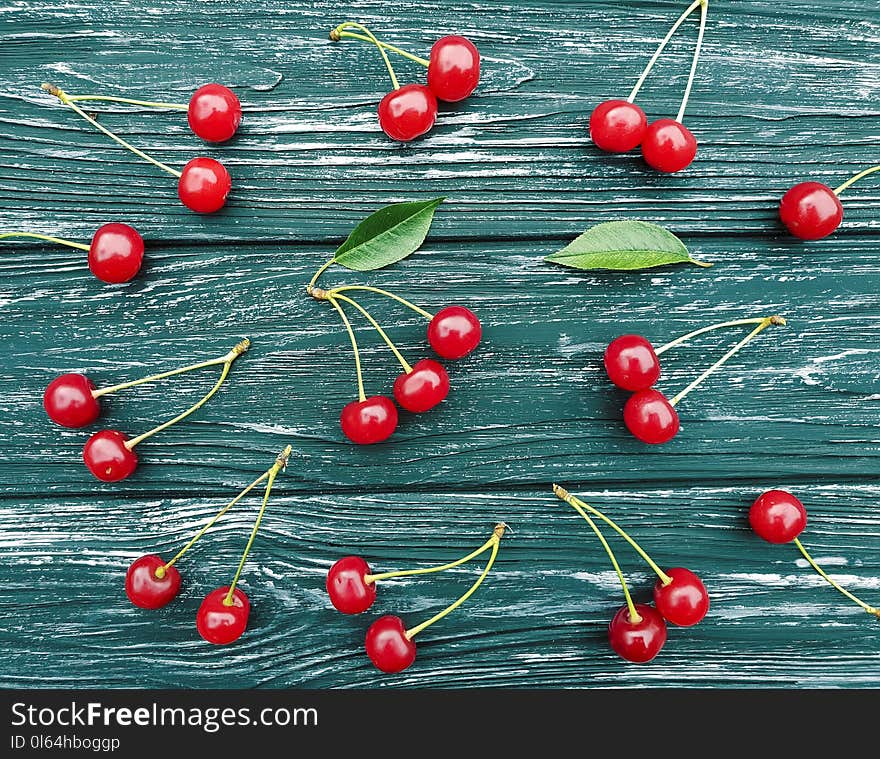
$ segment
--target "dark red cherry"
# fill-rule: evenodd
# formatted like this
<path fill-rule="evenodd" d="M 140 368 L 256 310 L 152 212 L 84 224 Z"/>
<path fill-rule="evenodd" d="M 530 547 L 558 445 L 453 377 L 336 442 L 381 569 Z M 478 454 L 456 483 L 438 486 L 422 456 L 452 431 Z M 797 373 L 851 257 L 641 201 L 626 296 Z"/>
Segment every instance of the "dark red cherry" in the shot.
<path fill-rule="evenodd" d="M 472 352 L 480 342 L 482 334 L 480 321 L 473 312 L 462 306 L 453 305 L 444 308 L 435 314 L 428 326 L 428 339 L 434 351 L 441 357 L 452 360 L 461 358 Z"/>
<path fill-rule="evenodd" d="M 843 207 L 838 197 L 830 187 L 818 182 L 804 182 L 794 186 L 786 192 L 780 203 L 779 210 L 780 219 L 790 232 L 801 239 L 814 240 L 828 236 L 837 229 L 843 219 Z"/>
<path fill-rule="evenodd" d="M 411 372 L 400 374 L 394 384 L 394 396 L 398 404 L 406 410 L 417 413 L 425 412 L 439 404 L 448 394 L 450 387 L 448 374 L 442 365 L 431 359 L 422 359 L 413 366 Z"/>
<path fill-rule="evenodd" d="M 639 106 L 624 100 L 608 100 L 597 105 L 590 116 L 589 129 L 591 139 L 598 148 L 606 152 L 621 153 L 630 151 L 641 144 L 647 130 L 647 119 L 645 113 Z"/>
<path fill-rule="evenodd" d="M 131 280 L 140 270 L 144 254 L 144 241 L 138 232 L 127 224 L 111 223 L 102 226 L 95 232 L 88 251 L 88 264 L 91 271 L 97 278 L 109 283 L 122 283 Z"/>
<path fill-rule="evenodd" d="M 125 591 L 130 601 L 136 606 L 146 609 L 157 609 L 165 606 L 179 593 L 181 578 L 177 568 L 173 566 L 165 570 L 161 579 L 155 572 L 166 564 L 158 555 L 146 555 L 140 557 L 131 564 L 126 574 L 125 583 Z"/>
<path fill-rule="evenodd" d="M 213 644 L 222 645 L 231 643 L 238 639 L 245 631 L 248 621 L 250 606 L 249 601 L 245 593 L 238 588 L 233 591 L 232 605 L 227 605 L 225 601 L 229 591 L 229 586 L 219 588 L 209 593 L 203 600 L 198 610 L 196 620 L 197 629 L 202 638 Z"/>
<path fill-rule="evenodd" d="M 346 405 L 341 412 L 340 420 L 343 433 L 353 442 L 359 444 L 372 444 L 386 440 L 396 429 L 398 418 L 397 408 L 389 397 L 376 395 L 361 401 L 354 401 Z"/>
<path fill-rule="evenodd" d="M 349 614 L 359 614 L 370 608 L 376 597 L 376 583 L 365 583 L 365 577 L 371 573 L 370 568 L 366 561 L 360 557 L 354 556 L 348 556 L 336 561 L 329 571 L 326 582 L 326 588 L 333 606 L 342 613 Z"/>
<path fill-rule="evenodd" d="M 609 378 L 617 387 L 634 392 L 651 388 L 660 376 L 660 363 L 652 345 L 646 338 L 638 335 L 623 335 L 613 340 L 607 347 L 604 354 L 604 364 Z"/>
<path fill-rule="evenodd" d="M 387 94 L 379 104 L 378 113 L 381 128 L 392 139 L 400 141 L 410 141 L 428 132 L 434 124 L 437 116 L 437 98 L 429 88 L 419 84 L 408 84 Z"/>
<path fill-rule="evenodd" d="M 128 477 L 135 471 L 138 463 L 138 458 L 134 452 L 125 446 L 128 437 L 118 430 L 105 429 L 93 434 L 86 443 L 83 450 L 83 458 L 86 465 L 95 477 L 102 481 L 109 482 L 119 481 Z"/>
<path fill-rule="evenodd" d="M 218 143 L 227 141 L 235 134 L 242 119 L 242 109 L 238 98 L 230 89 L 212 82 L 197 89 L 190 100 L 187 116 L 190 127 L 195 134 L 207 142 Z"/>
<path fill-rule="evenodd" d="M 704 585 L 697 575 L 685 568 L 674 568 L 665 570 L 673 581 L 665 586 L 658 578 L 653 591 L 656 608 L 667 621 L 678 626 L 687 627 L 697 624 L 704 618 L 709 609 L 710 603 L 708 594 Z"/>
<path fill-rule="evenodd" d="M 645 663 L 650 661 L 659 653 L 666 641 L 667 629 L 663 618 L 659 612 L 651 606 L 643 604 L 636 604 L 635 608 L 641 619 L 637 623 L 631 620 L 628 606 L 623 606 L 615 615 L 609 625 L 609 639 L 612 649 L 622 658 L 635 663 Z"/>
<path fill-rule="evenodd" d="M 672 173 L 685 169 L 693 160 L 697 151 L 697 143 L 692 133 L 681 123 L 672 119 L 661 119 L 649 125 L 641 144 L 644 160 L 654 169 L 668 173 Z"/>
<path fill-rule="evenodd" d="M 427 76 L 428 86 L 437 99 L 449 102 L 454 102 L 462 100 L 469 96 L 476 88 L 480 77 L 480 55 L 475 45 L 466 38 L 458 35 L 449 35 L 441 38 L 434 43 L 431 50 Z"/>
<path fill-rule="evenodd" d="M 756 499 L 749 511 L 749 521 L 752 528 L 760 537 L 769 542 L 778 544 L 791 542 L 805 529 L 807 522 L 807 512 L 801 501 L 789 492 L 782 490 L 769 490 Z"/>
<path fill-rule="evenodd" d="M 635 392 L 627 401 L 624 408 L 624 423 L 634 436 L 643 442 L 650 444 L 661 444 L 669 441 L 678 433 L 680 424 L 678 415 L 674 408 L 662 393 L 652 389 Z"/>
<path fill-rule="evenodd" d="M 387 615 L 379 618 L 368 629 L 365 642 L 366 651 L 373 664 L 382 671 L 389 674 L 401 672 L 407 668 L 414 662 L 416 655 L 416 647 L 414 642 L 405 635 L 406 630 L 402 618 L 391 615 Z"/>
<path fill-rule="evenodd" d="M 91 395 L 96 386 L 83 374 L 69 373 L 58 377 L 49 384 L 44 392 L 43 403 L 45 411 L 53 422 L 69 428 L 79 428 L 89 425 L 97 419 L 100 413 L 99 401 Z"/>
<path fill-rule="evenodd" d="M 199 213 L 212 213 L 222 208 L 231 189 L 231 178 L 225 167 L 219 162 L 213 159 L 205 157 L 197 157 L 188 162 L 184 167 L 178 185 L 178 192 L 181 202 L 188 208 Z"/>

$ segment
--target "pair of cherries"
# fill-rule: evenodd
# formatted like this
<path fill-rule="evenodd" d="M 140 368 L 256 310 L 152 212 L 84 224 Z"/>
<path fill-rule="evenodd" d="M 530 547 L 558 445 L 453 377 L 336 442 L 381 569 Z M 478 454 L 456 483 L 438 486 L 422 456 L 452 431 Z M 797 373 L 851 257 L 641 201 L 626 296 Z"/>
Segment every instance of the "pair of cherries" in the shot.
<path fill-rule="evenodd" d="M 436 313 L 430 321 L 427 330 L 428 340 L 432 348 L 440 357 L 450 360 L 460 359 L 471 353 L 479 344 L 482 334 L 481 324 L 475 314 L 465 307 L 455 305 L 446 307 Z M 398 424 L 397 407 L 392 399 L 383 395 L 375 395 L 364 400 L 351 402 L 343 408 L 340 418 L 342 431 L 348 439 L 357 444 L 374 444 L 385 440 L 392 435 Z M 422 359 L 413 365 L 410 372 L 404 372 L 394 381 L 393 392 L 394 398 L 401 407 L 413 413 L 423 413 L 435 407 L 447 397 L 450 387 L 449 377 L 443 366 L 433 359 Z"/>

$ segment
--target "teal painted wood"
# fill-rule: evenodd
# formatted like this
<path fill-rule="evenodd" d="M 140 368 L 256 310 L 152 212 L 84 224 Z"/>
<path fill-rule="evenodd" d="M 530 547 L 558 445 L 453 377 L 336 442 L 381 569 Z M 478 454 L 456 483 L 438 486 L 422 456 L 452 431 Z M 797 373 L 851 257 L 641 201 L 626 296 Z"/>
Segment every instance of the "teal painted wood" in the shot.
<path fill-rule="evenodd" d="M 625 93 L 680 5 L 667 2 L 542 4 L 533 0 L 506 5 L 415 4 L 388 20 L 382 4 L 211 3 L 153 2 L 145 15 L 126 5 L 20 3 L 0 15 L 0 224 L 87 238 L 102 221 L 130 221 L 148 236 L 150 258 L 141 279 L 110 289 L 89 276 L 77 251 L 28 244 L 0 250 L 0 392 L 6 401 L 0 420 L 0 685 L 256 687 L 469 686 L 880 686 L 880 627 L 804 567 L 793 548 L 761 544 L 744 526 L 746 506 L 765 487 L 786 486 L 804 495 L 812 517 L 804 542 L 858 595 L 880 598 L 880 422 L 880 244 L 877 184 L 867 181 L 846 198 L 846 222 L 833 238 L 805 246 L 779 234 L 774 203 L 791 182 L 809 175 L 833 184 L 877 159 L 880 14 L 853 0 L 821 3 L 713 2 L 707 47 L 687 119 L 702 144 L 698 161 L 680 177 L 644 172 L 635 156 L 601 156 L 588 146 L 583 123 L 592 103 Z M 330 308 L 305 297 L 303 285 L 355 222 L 385 202 L 448 193 L 425 248 L 394 268 L 366 275 L 331 272 L 328 282 L 356 281 L 391 287 L 433 310 L 452 300 L 472 305 L 486 324 L 486 342 L 475 355 L 450 367 L 454 392 L 440 410 L 421 418 L 406 417 L 391 444 L 357 450 L 341 441 L 336 418 L 355 390 L 348 342 Z M 190 420 L 143 445 L 138 474 L 113 487 L 92 480 L 78 459 L 85 433 L 52 428 L 38 403 L 45 384 L 61 371 L 86 371 L 102 384 L 219 353 L 245 334 L 255 341 L 218 397 Z M 347 619 L 329 610 L 322 585 L 327 566 L 344 553 L 360 553 L 380 569 L 446 561 L 481 543 L 498 518 L 515 527 L 494 574 L 471 603 L 423 635 L 417 665 L 396 679 L 375 674 L 359 649 L 368 618 Z M 753 313 L 785 313 L 791 325 L 769 331 L 681 406 L 683 434 L 663 449 L 647 449 L 629 438 L 619 421 L 623 396 L 609 391 L 598 364 L 605 342 L 622 331 L 640 331 L 661 342 L 705 323 Z M 674 630 L 661 657 L 649 667 L 627 667 L 608 651 L 602 631 L 621 600 L 612 572 L 584 523 L 549 493 L 551 481 L 566 483 L 631 528 L 662 564 L 684 564 L 703 574 L 714 600 L 710 617 L 694 631 Z M 193 83 L 215 79 L 236 85 L 248 107 L 242 135 L 227 147 L 202 149 L 179 115 L 109 109 L 101 121 L 176 165 L 204 150 L 229 163 L 237 186 L 229 210 L 199 218 L 179 208 L 171 181 L 103 140 L 37 90 L 44 78 L 71 90 L 108 86 L 119 94 L 185 98 Z M 193 619 L 201 595 L 230 578 L 256 508 L 253 502 L 230 514 L 184 565 L 187 585 L 177 603 L 154 615 L 126 604 L 121 579 L 130 560 L 148 550 L 169 554 L 225 501 L 266 467 L 286 441 L 296 448 L 243 577 L 255 608 L 248 636 L 232 649 L 213 649 L 196 637 Z M 365 45 L 329 43 L 325 32 L 348 13 L 373 24 L 390 40 L 424 49 L 442 32 L 462 31 L 475 39 L 487 58 L 480 96 L 445 112 L 432 135 L 410 146 L 391 145 L 378 133 L 372 112 L 383 85 L 381 62 Z M 666 224 L 713 266 L 623 274 L 577 274 L 540 260 L 595 222 L 636 216 Z M 135 434 L 174 414 L 213 382 L 208 371 L 175 384 L 142 388 L 109 400 L 105 420 Z M 418 622 L 458 596 L 475 574 L 463 568 L 440 580 L 389 583 L 377 608 Z M 695 34 L 689 27 L 649 81 L 644 100 L 652 116 L 675 111 Z M 679 389 L 735 337 L 728 332 L 664 356 L 663 389 Z M 371 298 L 370 305 L 409 358 L 426 355 L 423 323 Z M 386 391 L 396 371 L 381 345 L 363 329 L 368 390 Z M 638 598 L 648 598 L 651 580 L 633 555 L 620 551 Z"/>

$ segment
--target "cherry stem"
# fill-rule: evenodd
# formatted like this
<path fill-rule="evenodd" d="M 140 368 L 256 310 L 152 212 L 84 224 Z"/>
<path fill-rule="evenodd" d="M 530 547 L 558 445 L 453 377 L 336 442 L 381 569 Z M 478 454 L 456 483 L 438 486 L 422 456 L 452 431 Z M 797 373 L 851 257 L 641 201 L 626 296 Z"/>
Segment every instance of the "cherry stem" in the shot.
<path fill-rule="evenodd" d="M 484 544 L 479 548 L 465 556 L 452 562 L 445 564 L 426 568 L 387 572 L 378 574 L 368 574 L 364 576 L 364 582 L 368 584 L 394 578 L 427 574 L 445 571 L 459 566 L 468 562 L 482 554 L 498 541 L 493 531 L 493 536 Z"/>
<path fill-rule="evenodd" d="M 42 89 L 58 98 L 63 104 L 68 106 L 89 123 L 116 142 L 144 160 L 169 173 L 179 179 L 182 173 L 153 158 L 144 152 L 136 148 L 100 124 L 75 104 L 64 91 L 48 83 L 43 83 Z"/>
<path fill-rule="evenodd" d="M 849 187 L 862 178 L 878 171 L 880 171 L 880 165 L 878 165 L 864 170 L 858 173 L 835 189 L 833 191 L 835 195 L 839 195 Z"/>
<path fill-rule="evenodd" d="M 663 585 L 667 586 L 673 582 L 673 578 L 664 572 L 629 534 L 602 512 L 569 493 L 566 489 L 554 483 L 552 487 L 555 495 L 573 507 L 583 515 L 583 510 L 588 511 L 605 522 L 632 546 L 641 557 L 658 576 Z"/>
<path fill-rule="evenodd" d="M 771 325 L 786 325 L 786 320 L 779 316 L 773 316 L 762 319 L 758 324 L 750 333 L 701 374 L 692 382 L 672 398 L 669 401 L 670 405 L 674 406 L 737 353 L 755 337 L 766 328 Z"/>
<path fill-rule="evenodd" d="M 490 540 L 491 548 L 491 553 L 486 565 L 478 579 L 460 598 L 445 609 L 424 622 L 405 631 L 404 636 L 410 640 L 418 634 L 433 624 L 442 619 L 464 603 L 482 584 L 492 567 L 497 556 L 501 538 L 508 525 L 500 522 L 496 527 Z"/>
<path fill-rule="evenodd" d="M 356 368 L 359 400 L 361 403 L 367 399 L 365 394 L 359 350 L 355 334 L 350 322 L 344 311 L 338 301 L 334 298 L 328 296 L 327 300 L 334 306 L 340 315 L 348 332 L 353 349 Z"/>
<path fill-rule="evenodd" d="M 377 43 L 383 48 L 419 64 L 427 68 L 430 64 L 430 60 L 414 55 L 396 46 L 380 40 L 376 40 L 364 35 L 346 31 L 342 31 L 350 24 L 344 23 L 330 31 L 330 39 L 334 41 L 338 41 L 343 38 L 355 39 L 367 42 Z"/>
<path fill-rule="evenodd" d="M 92 391 L 93 398 L 98 398 L 121 390 L 188 372 L 216 365 L 232 362 L 239 355 L 247 350 L 249 346 L 249 341 L 241 341 L 246 345 L 238 344 L 224 356 L 193 364 L 165 372 L 152 375 Z"/>
<path fill-rule="evenodd" d="M 149 431 L 124 442 L 125 447 L 130 450 L 148 438 L 178 423 L 203 406 L 221 387 L 229 373 L 231 366 L 235 359 L 249 348 L 251 342 L 245 338 L 225 357 L 221 374 L 214 386 L 196 403 L 181 414 Z"/>
<path fill-rule="evenodd" d="M 339 293 L 335 293 L 331 298 L 341 300 L 353 306 L 367 319 L 390 349 L 401 365 L 407 375 L 412 372 L 412 366 L 407 362 L 391 339 L 371 314 L 355 300 Z"/>
<path fill-rule="evenodd" d="M 705 31 L 708 9 L 708 0 L 704 0 L 701 4 L 701 11 L 698 35 L 686 86 L 683 98 L 675 120 L 682 124 L 684 114 L 690 95 L 694 80 Z"/>
<path fill-rule="evenodd" d="M 354 285 L 349 285 L 331 289 L 327 292 L 332 295 L 348 291 L 361 291 L 370 292 L 382 295 L 398 302 L 429 320 L 433 319 L 434 315 L 409 301 L 386 290 L 370 286 Z"/>
<path fill-rule="evenodd" d="M 718 323 L 701 328 L 681 336 L 655 350 L 655 354 L 659 356 L 663 353 L 693 338 L 711 331 L 724 328 L 749 325 L 754 324 L 759 324 L 764 321 L 764 317 L 755 317 Z"/>
<path fill-rule="evenodd" d="M 312 296 L 312 291 L 321 275 L 328 269 L 336 263 L 336 258 L 332 258 L 321 266 L 315 273 L 306 288 L 308 294 Z"/>
<path fill-rule="evenodd" d="M 393 88 L 396 90 L 400 89 L 400 84 L 391 63 L 383 46 L 375 36 L 368 28 L 361 24 L 356 22 L 345 22 L 334 30 L 339 32 L 346 27 L 358 29 L 366 35 L 369 41 L 375 44 L 381 55 L 386 66 L 391 79 Z M 331 39 L 333 39 L 332 32 L 331 33 Z"/>
<path fill-rule="evenodd" d="M 255 539 L 265 512 L 274 481 L 278 473 L 286 468 L 292 448 L 289 444 L 278 456 L 274 464 L 267 472 L 267 483 L 262 503 L 253 528 L 239 564 L 229 588 L 228 592 L 222 603 L 226 606 L 234 606 L 234 592 L 248 555 Z"/>
<path fill-rule="evenodd" d="M 189 106 L 185 104 L 161 102 L 159 101 L 146 101 L 114 96 L 88 95 L 72 95 L 65 92 L 67 102 L 110 102 L 127 104 L 152 108 L 188 111 Z"/>
<path fill-rule="evenodd" d="M 709 1 L 707 0 L 694 0 L 691 4 L 682 14 L 672 26 L 658 47 L 640 76 L 627 99 L 628 102 L 633 103 L 645 80 L 674 34 L 681 25 L 691 14 L 698 7 Z"/>
<path fill-rule="evenodd" d="M 807 551 L 798 538 L 794 538 L 793 542 L 797 546 L 801 553 L 814 570 L 832 586 L 845 596 L 863 608 L 869 614 L 876 616 L 880 619 L 880 609 L 871 606 L 860 599 L 842 587 L 835 581 L 818 565 Z"/>
<path fill-rule="evenodd" d="M 0 239 L 20 237 L 36 239 L 59 244 L 73 248 L 86 251 L 90 251 L 90 246 L 80 243 L 73 242 L 65 239 L 36 233 L 24 232 L 13 232 L 0 234 Z"/>

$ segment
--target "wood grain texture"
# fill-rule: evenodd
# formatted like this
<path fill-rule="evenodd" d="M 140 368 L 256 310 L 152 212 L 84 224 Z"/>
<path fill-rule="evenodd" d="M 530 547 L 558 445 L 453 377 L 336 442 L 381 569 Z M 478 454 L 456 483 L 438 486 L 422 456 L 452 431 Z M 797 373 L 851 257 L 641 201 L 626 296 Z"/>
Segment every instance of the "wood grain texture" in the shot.
<path fill-rule="evenodd" d="M 413 3 L 389 19 L 383 3 L 200 3 L 151 0 L 145 13 L 136 3 L 16 3 L 0 10 L 0 230 L 23 228 L 87 239 L 99 223 L 127 220 L 149 239 L 146 270 L 130 285 L 108 288 L 90 276 L 78 251 L 30 244 L 0 247 L 0 588 L 0 686 L 373 687 L 880 686 L 880 627 L 804 567 L 793 547 L 764 545 L 748 532 L 743 518 L 753 497 L 770 486 L 788 487 L 803 496 L 812 517 L 803 541 L 851 590 L 876 603 L 880 597 L 880 226 L 877 183 L 867 180 L 847 193 L 845 224 L 832 239 L 796 244 L 776 227 L 775 205 L 784 188 L 807 176 L 834 184 L 876 160 L 880 134 L 880 13 L 858 0 L 789 3 L 713 1 L 706 49 L 687 119 L 702 147 L 692 168 L 672 178 L 647 172 L 637 157 L 600 155 L 586 141 L 585 117 L 600 98 L 624 95 L 681 4 L 647 0 L 631 3 Z M 303 285 L 359 219 L 389 201 L 447 194 L 424 249 L 388 270 L 365 275 L 333 270 L 326 280 L 388 286 L 431 310 L 456 301 L 472 306 L 485 323 L 485 341 L 475 355 L 449 366 L 454 391 L 440 409 L 419 418 L 405 414 L 392 442 L 367 449 L 347 445 L 338 430 L 338 411 L 355 393 L 350 345 L 330 307 L 307 298 Z M 39 405 L 43 388 L 60 371 L 85 371 L 101 385 L 221 353 L 244 335 L 255 343 L 216 398 L 191 419 L 139 447 L 142 464 L 132 479 L 109 487 L 95 482 L 80 463 L 85 433 L 52 427 Z M 349 619 L 331 611 L 322 586 L 327 567 L 344 553 L 359 553 L 381 570 L 446 561 L 483 542 L 497 518 L 514 526 L 493 574 L 472 602 L 421 636 L 417 665 L 396 679 L 378 676 L 360 649 L 368 617 Z M 669 445 L 653 450 L 634 442 L 619 422 L 624 395 L 610 391 L 599 362 L 605 343 L 624 330 L 643 333 L 660 343 L 711 321 L 777 312 L 789 318 L 789 327 L 770 329 L 681 406 L 683 432 Z M 689 566 L 704 577 L 714 602 L 708 620 L 694 630 L 673 630 L 660 659 L 646 667 L 626 666 L 609 651 L 602 631 L 621 600 L 614 576 L 584 522 L 549 493 L 550 482 L 564 482 L 628 526 L 662 564 Z M 215 79 L 234 86 L 247 106 L 242 134 L 226 147 L 204 148 L 177 115 L 108 107 L 100 120 L 175 165 L 202 151 L 220 158 L 233 170 L 236 196 L 221 215 L 199 218 L 178 206 L 173 182 L 112 145 L 37 90 L 46 78 L 67 89 L 185 99 L 194 84 Z M 237 646 L 217 650 L 198 639 L 192 620 L 203 592 L 229 581 L 256 507 L 251 500 L 230 514 L 184 564 L 185 588 L 177 603 L 153 615 L 125 602 L 121 579 L 130 560 L 145 552 L 173 553 L 225 500 L 266 468 L 287 441 L 296 448 L 243 577 L 254 607 L 250 630 Z M 384 85 L 380 59 L 367 46 L 326 41 L 328 28 L 350 16 L 372 24 L 389 40 L 423 51 L 442 33 L 461 31 L 474 39 L 486 57 L 479 95 L 442 113 L 437 129 L 416 144 L 392 145 L 378 131 L 373 110 Z M 669 268 L 631 274 L 573 272 L 541 261 L 585 228 L 617 217 L 664 223 L 713 269 Z M 212 371 L 109 398 L 103 422 L 136 434 L 177 413 L 211 385 Z M 438 579 L 389 583 L 376 608 L 418 622 L 454 599 L 475 576 L 471 567 Z M 695 35 L 689 24 L 645 87 L 644 102 L 651 117 L 676 111 Z M 675 392 L 739 336 L 728 331 L 665 355 L 661 389 Z M 427 355 L 423 321 L 371 296 L 364 300 L 412 360 Z M 387 392 L 396 373 L 390 355 L 366 329 L 361 330 L 368 392 Z M 620 553 L 638 599 L 648 598 L 652 581 L 625 547 Z"/>

